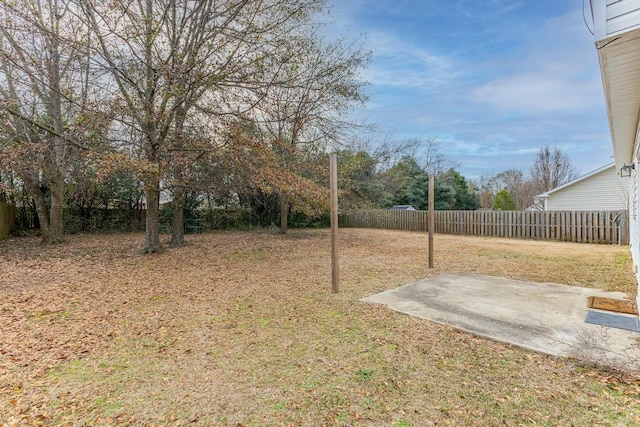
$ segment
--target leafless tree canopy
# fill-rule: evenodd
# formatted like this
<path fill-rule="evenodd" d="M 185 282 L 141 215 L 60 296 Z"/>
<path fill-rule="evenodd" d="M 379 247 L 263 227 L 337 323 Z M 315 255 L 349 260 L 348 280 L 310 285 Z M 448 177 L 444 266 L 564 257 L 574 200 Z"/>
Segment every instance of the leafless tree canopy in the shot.
<path fill-rule="evenodd" d="M 89 152 L 84 161 L 102 176 L 127 167 L 144 186 L 146 202 L 146 252 L 159 251 L 159 197 L 162 187 L 171 189 L 174 196 L 174 244 L 182 243 L 182 209 L 185 187 L 214 173 L 202 173 L 206 161 L 209 169 L 234 166 L 233 174 L 242 170 L 241 162 L 249 151 L 266 166 L 285 169 L 300 162 L 298 146 L 316 146 L 336 141 L 348 124 L 341 114 L 353 104 L 365 100 L 357 71 L 367 63 L 369 55 L 360 47 L 339 41 L 332 44 L 324 41 L 317 18 L 327 9 L 328 0 L 0 0 L 0 129 L 2 136 L 0 151 L 5 167 L 19 178 L 37 203 L 43 232 L 54 241 L 62 240 L 62 210 L 65 180 L 77 166 L 70 163 L 78 148 Z M 279 187 L 273 182 L 277 174 L 260 170 L 254 175 L 270 177 L 255 185 L 285 195 L 284 187 L 299 189 L 310 181 L 296 180 L 295 174 L 279 176 L 287 184 Z M 39 193 L 44 190 L 50 195 L 48 204 Z M 268 150 L 281 161 L 273 163 Z M 255 131 L 237 132 L 252 126 Z"/>
<path fill-rule="evenodd" d="M 535 185 L 536 191 L 543 193 L 566 183 L 574 179 L 577 176 L 576 169 L 566 154 L 556 147 L 543 146 L 538 153 L 530 171 L 531 178 Z"/>
<path fill-rule="evenodd" d="M 493 203 L 493 198 L 498 191 L 505 189 L 510 193 L 518 210 L 523 210 L 534 205 L 536 196 L 566 183 L 576 178 L 577 170 L 570 160 L 567 154 L 556 147 L 552 148 L 543 145 L 537 154 L 532 165 L 527 170 L 523 168 L 513 168 L 494 175 L 483 176 L 475 183 L 480 195 L 481 207 L 490 208 Z"/>
<path fill-rule="evenodd" d="M 31 195 L 37 208 L 43 241 L 57 244 L 63 240 L 63 218 L 64 188 L 71 156 L 76 149 L 85 148 L 85 144 L 78 142 L 79 137 L 87 136 L 90 121 L 84 113 L 90 106 L 89 70 L 87 66 L 86 43 L 88 33 L 74 13 L 72 1 L 56 0 L 33 0 L 15 1 L 1 0 L 0 5 L 0 121 L 0 159 L 20 179 Z M 49 193 L 49 201 L 45 200 L 45 192 Z"/>

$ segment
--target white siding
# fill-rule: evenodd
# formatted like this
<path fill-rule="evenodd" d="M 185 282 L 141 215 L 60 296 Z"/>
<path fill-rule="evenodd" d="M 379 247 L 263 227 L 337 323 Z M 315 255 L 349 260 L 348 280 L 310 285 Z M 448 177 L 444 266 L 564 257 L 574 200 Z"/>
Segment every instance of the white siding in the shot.
<path fill-rule="evenodd" d="M 635 163 L 636 168 L 640 168 L 639 144 L 640 130 L 638 124 L 638 112 L 640 108 L 640 0 L 593 0 L 594 34 L 599 57 L 615 159 L 618 169 L 624 164 Z M 638 302 L 640 306 L 640 174 L 634 170 L 629 181 L 629 238 L 636 276 L 639 284 Z"/>
<path fill-rule="evenodd" d="M 612 166 L 584 179 L 550 193 L 546 202 L 546 210 L 623 210 L 627 209 L 628 204 L 629 178 L 626 177 L 622 178 L 617 175 L 615 165 Z"/>
<path fill-rule="evenodd" d="M 640 27 L 640 0 L 594 0 L 594 20 L 596 41 L 603 40 Z"/>
<path fill-rule="evenodd" d="M 607 9 L 607 35 L 610 36 L 623 31 L 630 30 L 639 26 L 640 26 L 640 2 L 633 0 L 624 0 L 616 1 L 608 0 Z"/>
<path fill-rule="evenodd" d="M 634 270 L 638 284 L 638 290 L 637 299 L 638 305 L 640 308 L 640 206 L 639 202 L 640 182 L 640 175 L 637 169 L 632 171 L 632 176 L 629 185 L 629 240 L 633 263 Z M 636 159 L 638 159 L 638 139 L 636 139 L 634 151 L 636 154 Z M 640 164 L 637 160 L 636 165 Z"/>

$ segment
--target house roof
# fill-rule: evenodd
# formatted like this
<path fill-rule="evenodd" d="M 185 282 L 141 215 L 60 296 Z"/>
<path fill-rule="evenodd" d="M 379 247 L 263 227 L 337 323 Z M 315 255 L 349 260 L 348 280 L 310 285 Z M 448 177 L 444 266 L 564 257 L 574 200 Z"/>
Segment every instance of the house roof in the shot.
<path fill-rule="evenodd" d="M 392 210 L 416 210 L 410 205 L 396 205 L 390 208 Z"/>
<path fill-rule="evenodd" d="M 601 40 L 596 41 L 607 107 L 608 118 L 616 165 L 620 168 L 625 164 L 633 163 L 633 150 L 638 128 L 638 111 L 640 111 L 640 79 L 637 74 L 640 67 L 640 30 L 634 30 Z"/>
<path fill-rule="evenodd" d="M 608 164 L 586 174 L 581 176 L 574 180 L 552 189 L 544 193 L 540 194 L 534 197 L 539 199 L 546 198 L 551 194 L 586 180 L 593 176 L 605 171 L 616 167 L 616 163 L 613 162 Z"/>

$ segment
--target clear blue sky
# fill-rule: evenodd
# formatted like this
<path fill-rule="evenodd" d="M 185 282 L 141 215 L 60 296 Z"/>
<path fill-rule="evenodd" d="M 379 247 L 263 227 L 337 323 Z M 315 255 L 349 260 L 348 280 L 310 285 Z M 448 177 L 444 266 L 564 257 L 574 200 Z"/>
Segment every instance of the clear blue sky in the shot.
<path fill-rule="evenodd" d="M 362 76 L 371 83 L 367 90 L 370 99 L 365 109 L 355 112 L 356 117 L 366 119 L 397 140 L 434 137 L 441 141 L 440 151 L 460 164 L 459 172 L 471 179 L 513 168 L 527 168 L 542 145 L 556 146 L 567 153 L 579 172 L 586 173 L 612 161 L 612 151 L 597 55 L 592 36 L 583 22 L 582 0 L 450 0 L 333 0 L 333 16 L 336 32 L 348 32 L 352 37 L 364 32 L 366 46 L 373 52 L 373 61 Z"/>

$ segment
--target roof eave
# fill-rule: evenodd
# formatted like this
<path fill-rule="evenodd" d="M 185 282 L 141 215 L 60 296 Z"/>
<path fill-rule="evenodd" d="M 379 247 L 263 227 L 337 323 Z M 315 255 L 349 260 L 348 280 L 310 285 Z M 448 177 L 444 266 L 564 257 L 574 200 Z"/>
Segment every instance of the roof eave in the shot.
<path fill-rule="evenodd" d="M 638 114 L 640 110 L 640 77 L 637 60 L 640 49 L 640 30 L 635 30 L 596 42 L 600 64 L 603 85 L 607 108 L 607 112 L 615 162 L 618 168 L 633 161 L 633 152 L 638 133 Z"/>

